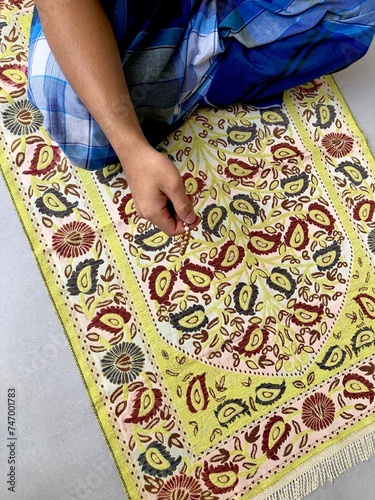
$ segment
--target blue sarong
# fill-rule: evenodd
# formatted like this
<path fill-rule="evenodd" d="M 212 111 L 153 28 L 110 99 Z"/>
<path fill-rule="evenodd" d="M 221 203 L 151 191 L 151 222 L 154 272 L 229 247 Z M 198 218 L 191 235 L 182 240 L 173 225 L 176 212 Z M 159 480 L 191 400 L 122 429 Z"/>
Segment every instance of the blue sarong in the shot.
<path fill-rule="evenodd" d="M 119 48 L 125 76 L 137 115 L 147 138 L 155 145 L 167 133 L 180 125 L 198 105 L 224 106 L 236 102 L 244 102 L 260 107 L 269 107 L 281 104 L 282 94 L 285 90 L 323 75 L 343 69 L 365 54 L 375 34 L 375 0 L 295 0 L 184 0 L 176 1 L 160 0 L 153 2 L 142 0 L 101 0 L 102 5 L 111 23 Z M 29 98 L 42 112 L 47 130 L 74 165 L 92 170 L 98 169 L 118 161 L 115 153 L 104 134 L 64 77 L 51 52 L 44 35 L 37 11 L 35 11 L 31 29 L 29 63 Z"/>

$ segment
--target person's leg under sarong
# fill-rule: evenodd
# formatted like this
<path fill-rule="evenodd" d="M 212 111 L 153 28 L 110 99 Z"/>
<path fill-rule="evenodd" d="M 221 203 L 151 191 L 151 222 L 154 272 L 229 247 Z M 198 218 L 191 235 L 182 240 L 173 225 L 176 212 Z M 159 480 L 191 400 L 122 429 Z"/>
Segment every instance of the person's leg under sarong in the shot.
<path fill-rule="evenodd" d="M 230 13 L 219 25 L 227 34 L 225 39 L 226 47 L 214 74 L 213 79 L 203 103 L 221 107 L 237 102 L 248 103 L 255 106 L 264 107 L 281 104 L 282 93 L 286 90 L 305 83 L 324 75 L 333 73 L 343 69 L 359 59 L 367 52 L 375 33 L 375 0 L 365 1 L 352 0 L 332 2 L 290 2 L 285 12 L 276 12 L 271 9 L 260 15 L 254 9 L 254 4 L 262 4 L 266 2 L 248 2 L 241 0 L 232 0 L 232 4 L 238 4 L 245 19 L 253 19 L 241 29 L 241 20 L 236 17 L 232 19 Z M 266 42 L 274 25 L 284 26 L 272 42 Z M 301 13 L 305 4 L 311 4 L 309 9 Z M 273 8 L 285 2 L 272 2 Z M 256 30 L 252 40 L 252 29 Z M 223 11 L 228 11 L 228 3 Z M 293 16 L 294 4 L 296 11 Z"/>
<path fill-rule="evenodd" d="M 118 162 L 117 156 L 102 131 L 67 81 L 52 54 L 44 35 L 40 21 L 35 10 L 31 28 L 28 74 L 29 78 L 28 91 L 28 96 L 31 102 L 42 112 L 44 119 L 44 126 L 53 140 L 58 143 L 63 152 L 69 159 L 73 165 L 91 170 L 100 169 L 108 165 Z"/>

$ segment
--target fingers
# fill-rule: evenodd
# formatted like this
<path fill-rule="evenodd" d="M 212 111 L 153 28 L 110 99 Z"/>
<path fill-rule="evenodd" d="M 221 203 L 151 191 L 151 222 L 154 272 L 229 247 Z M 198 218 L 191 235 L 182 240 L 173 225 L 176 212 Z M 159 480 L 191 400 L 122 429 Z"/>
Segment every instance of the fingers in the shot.
<path fill-rule="evenodd" d="M 192 229 L 198 225 L 201 219 L 195 213 L 192 201 L 186 193 L 185 187 L 179 174 L 178 175 L 178 181 L 174 187 L 175 188 L 165 192 L 166 196 L 170 199 L 175 214 L 176 228 L 178 232 L 177 234 L 184 232 L 184 223 L 189 225 L 190 229 Z"/>
<path fill-rule="evenodd" d="M 134 202 L 138 215 L 150 221 L 169 236 L 174 236 L 184 233 L 184 222 L 192 229 L 198 225 L 200 221 L 199 217 L 195 214 L 192 201 L 188 195 L 178 170 L 172 161 L 164 155 L 154 150 L 147 150 L 145 157 L 138 158 L 132 169 L 128 171 L 127 179 L 133 195 Z"/>
<path fill-rule="evenodd" d="M 175 236 L 182 233 L 184 230 L 182 221 L 176 218 L 175 214 L 171 210 L 168 203 L 166 199 L 164 204 L 159 211 L 155 216 L 154 220 L 152 221 L 157 227 L 170 236 Z"/>
<path fill-rule="evenodd" d="M 161 230 L 170 236 L 176 236 L 185 232 L 184 223 L 187 223 L 191 230 L 200 223 L 200 218 L 195 213 L 191 201 L 183 191 L 184 197 L 183 197 L 180 192 L 177 201 L 173 195 L 170 199 L 164 192 L 159 192 L 157 198 L 154 198 L 152 204 L 153 210 L 149 212 L 147 210 L 142 211 L 138 209 L 137 211 L 138 215 L 150 221 Z M 188 218 L 191 213 L 193 217 Z M 191 223 L 188 221 L 190 220 L 194 221 Z"/>
<path fill-rule="evenodd" d="M 182 181 L 180 174 L 174 164 L 168 159 L 164 157 L 163 161 L 168 162 L 168 170 L 164 171 L 165 176 L 159 185 L 158 198 L 154 204 L 154 211 L 151 217 L 147 218 L 168 235 L 173 236 L 184 233 L 184 223 L 189 225 L 191 230 L 198 225 L 200 221 L 199 217 L 195 213 L 192 201 L 186 193 L 186 189 Z"/>
<path fill-rule="evenodd" d="M 177 215 L 185 223 L 190 225 L 195 223 L 197 217 L 194 211 L 193 205 L 185 194 L 185 200 L 181 197 L 178 199 L 171 199 Z"/>
<path fill-rule="evenodd" d="M 184 205 L 177 205 L 176 200 L 172 199 L 164 193 L 160 193 L 160 198 L 156 204 L 159 208 L 153 215 L 152 220 L 149 218 L 157 227 L 170 236 L 175 236 L 184 233 L 185 230 L 184 225 L 185 221 L 181 217 L 185 217 L 184 213 L 193 213 L 194 217 L 193 220 L 194 220 L 193 224 L 189 224 L 190 229 L 192 229 L 198 225 L 200 221 L 199 217 L 195 215 L 190 199 L 185 194 L 186 200 L 182 200 Z"/>
<path fill-rule="evenodd" d="M 135 206 L 138 216 L 151 222 L 169 236 L 175 236 L 184 232 L 183 222 L 177 214 L 171 201 L 166 194 L 160 191 L 156 191 L 147 198 L 147 203 L 143 203 L 141 199 L 140 207 L 135 198 L 133 198 Z"/>

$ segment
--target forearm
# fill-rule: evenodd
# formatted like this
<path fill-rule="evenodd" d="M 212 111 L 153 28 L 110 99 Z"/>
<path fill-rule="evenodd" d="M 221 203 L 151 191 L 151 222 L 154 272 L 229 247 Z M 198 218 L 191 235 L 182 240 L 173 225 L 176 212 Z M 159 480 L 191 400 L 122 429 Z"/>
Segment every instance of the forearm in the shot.
<path fill-rule="evenodd" d="M 178 170 L 169 158 L 153 149 L 144 137 L 131 101 L 122 68 L 120 56 L 112 28 L 98 0 L 35 0 L 36 5 L 47 40 L 59 66 L 75 92 L 97 122 L 113 147 L 125 171 L 138 214 L 152 222 L 169 235 L 175 235 L 184 232 L 183 221 L 194 226 L 200 221 L 195 215 L 192 204 L 187 195 Z M 175 209 L 170 210 L 170 201 Z"/>
<path fill-rule="evenodd" d="M 119 52 L 111 26 L 98 0 L 34 0 L 36 5 L 47 40 L 56 59 L 65 76 L 78 96 L 100 126 L 122 162 L 126 171 L 128 162 L 131 166 L 133 156 L 140 144 L 147 144 L 141 129 L 131 101 L 122 68 Z"/>

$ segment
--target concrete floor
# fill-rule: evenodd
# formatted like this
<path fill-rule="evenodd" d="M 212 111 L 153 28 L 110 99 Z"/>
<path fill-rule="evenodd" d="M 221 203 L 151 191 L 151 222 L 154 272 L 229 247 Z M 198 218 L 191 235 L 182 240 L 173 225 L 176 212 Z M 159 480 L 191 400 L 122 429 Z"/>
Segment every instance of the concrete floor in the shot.
<path fill-rule="evenodd" d="M 93 412 L 78 371 L 58 320 L 3 182 L 0 177 L 0 298 L 0 499 L 33 500 L 122 500 L 126 498 L 113 462 Z M 359 62 L 337 75 L 336 79 L 361 127 L 365 132 L 375 152 L 375 45 L 369 53 Z M 375 500 L 375 459 L 363 463 L 339 477 L 333 484 L 327 484 L 308 496 L 309 500 Z M 16 494 L 7 491 L 8 456 L 6 420 L 7 392 L 9 388 L 16 388 Z"/>

